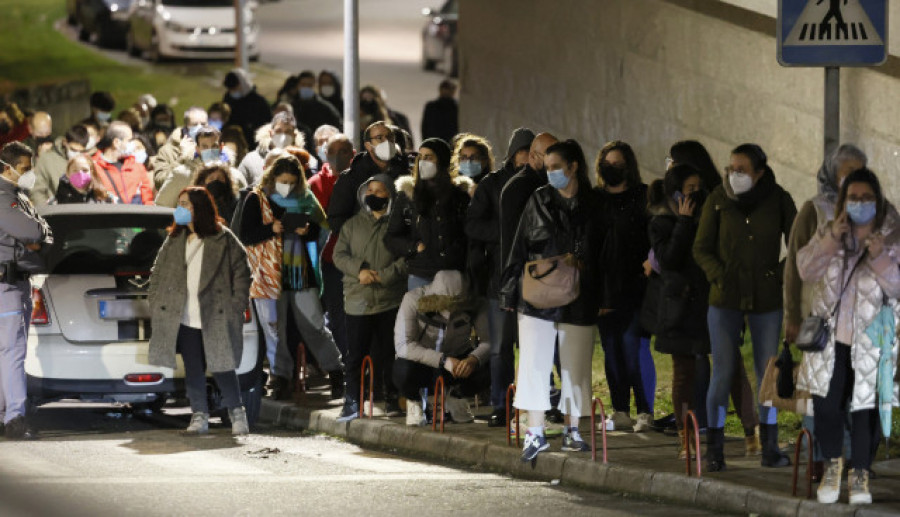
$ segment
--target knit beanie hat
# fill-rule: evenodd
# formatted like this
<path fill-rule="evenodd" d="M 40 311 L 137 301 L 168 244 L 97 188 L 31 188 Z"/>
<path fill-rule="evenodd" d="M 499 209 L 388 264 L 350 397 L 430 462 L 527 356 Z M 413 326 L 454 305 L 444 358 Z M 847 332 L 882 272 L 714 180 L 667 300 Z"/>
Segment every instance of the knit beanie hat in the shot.
<path fill-rule="evenodd" d="M 438 169 L 445 171 L 449 169 L 451 158 L 451 150 L 448 144 L 443 140 L 439 138 L 430 138 L 423 141 L 419 147 L 428 149 L 435 153 L 437 160 Z"/>

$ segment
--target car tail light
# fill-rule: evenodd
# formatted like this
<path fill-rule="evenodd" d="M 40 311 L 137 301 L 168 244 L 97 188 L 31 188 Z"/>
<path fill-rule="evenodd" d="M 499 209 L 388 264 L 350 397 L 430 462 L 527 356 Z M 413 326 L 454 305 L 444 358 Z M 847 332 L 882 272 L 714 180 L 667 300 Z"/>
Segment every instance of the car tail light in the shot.
<path fill-rule="evenodd" d="M 244 323 L 250 323 L 251 319 L 251 310 L 249 307 L 243 312 L 244 318 Z"/>
<path fill-rule="evenodd" d="M 32 298 L 33 308 L 31 318 L 31 325 L 42 326 L 49 325 L 50 321 L 49 314 L 47 310 L 43 292 L 38 288 L 32 288 Z"/>
<path fill-rule="evenodd" d="M 159 373 L 144 373 L 142 374 L 127 374 L 125 377 L 125 381 L 131 383 L 157 383 L 163 379 L 163 375 Z"/>

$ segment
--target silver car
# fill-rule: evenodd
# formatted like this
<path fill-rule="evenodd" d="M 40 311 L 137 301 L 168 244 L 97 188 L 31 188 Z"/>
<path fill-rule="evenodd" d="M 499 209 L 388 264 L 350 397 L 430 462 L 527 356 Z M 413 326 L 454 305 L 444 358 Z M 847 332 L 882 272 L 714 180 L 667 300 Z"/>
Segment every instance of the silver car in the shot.
<path fill-rule="evenodd" d="M 65 204 L 39 208 L 39 213 L 50 223 L 54 236 L 54 246 L 44 251 L 48 273 L 33 277 L 33 309 L 25 365 L 30 403 L 36 404 L 63 399 L 126 403 L 159 410 L 169 397 L 180 398 L 184 394 L 183 371 L 180 356 L 176 370 L 148 365 L 148 348 L 151 329 L 147 290 L 151 266 L 173 220 L 171 208 L 122 204 Z M 245 313 L 243 356 L 237 371 L 241 385 L 243 401 L 252 422 L 257 417 L 262 391 L 262 360 L 265 350 L 260 348 L 256 320 L 249 308 Z M 210 377 L 211 410 L 217 407 L 218 391 Z"/>

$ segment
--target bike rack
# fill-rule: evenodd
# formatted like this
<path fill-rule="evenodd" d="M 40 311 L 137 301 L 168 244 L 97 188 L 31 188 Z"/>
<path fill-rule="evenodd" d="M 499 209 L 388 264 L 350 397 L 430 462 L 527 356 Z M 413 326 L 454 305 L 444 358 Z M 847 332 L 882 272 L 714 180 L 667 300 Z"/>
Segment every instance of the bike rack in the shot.
<path fill-rule="evenodd" d="M 695 458 L 696 474 L 698 478 L 702 476 L 699 425 L 694 411 L 688 410 L 685 415 L 683 424 L 684 436 L 684 444 L 686 452 L 686 475 L 691 477 L 691 459 L 692 455 L 690 451 L 690 445 L 691 437 L 693 437 L 695 448 Z"/>
<path fill-rule="evenodd" d="M 602 461 L 604 464 L 608 463 L 607 448 L 607 441 L 606 418 L 605 408 L 602 400 L 598 398 L 594 398 L 592 403 L 591 418 L 591 445 L 592 461 L 597 461 L 596 435 L 597 431 L 596 426 L 596 410 L 599 403 L 600 408 L 602 443 Z"/>
<path fill-rule="evenodd" d="M 808 429 L 801 429 L 796 441 L 794 456 L 792 483 L 792 496 L 797 496 L 797 488 L 800 464 L 799 459 L 804 436 L 806 436 L 808 448 L 808 460 L 806 472 L 807 490 L 807 499 L 812 499 L 813 495 L 812 481 L 814 454 L 814 440 L 812 435 Z"/>
<path fill-rule="evenodd" d="M 511 440 L 512 422 L 510 413 L 512 396 L 515 396 L 516 390 L 516 384 L 510 384 L 507 389 L 506 396 L 506 404 L 505 408 L 506 414 L 506 426 L 507 446 L 511 445 Z M 520 447 L 520 418 L 519 420 L 520 413 L 517 408 L 514 415 L 516 428 L 516 447 Z"/>
<path fill-rule="evenodd" d="M 374 365 L 371 356 L 367 355 L 362 360 L 360 372 L 360 402 L 359 417 L 362 418 L 365 414 L 365 400 L 364 396 L 365 390 L 365 383 L 366 373 L 368 370 L 369 384 L 369 411 L 368 418 L 373 418 L 374 412 Z"/>
<path fill-rule="evenodd" d="M 439 375 L 435 383 L 433 408 L 432 423 L 432 430 L 435 431 L 437 427 L 438 414 L 440 416 L 440 432 L 443 433 L 444 431 L 445 395 L 445 385 L 443 377 Z M 440 409 L 438 409 L 438 400 L 440 400 Z"/>
<path fill-rule="evenodd" d="M 300 342 L 297 347 L 296 372 L 296 380 L 294 390 L 294 395 L 298 397 L 305 395 L 307 390 L 306 381 L 308 374 L 306 358 L 306 348 L 304 343 Z"/>

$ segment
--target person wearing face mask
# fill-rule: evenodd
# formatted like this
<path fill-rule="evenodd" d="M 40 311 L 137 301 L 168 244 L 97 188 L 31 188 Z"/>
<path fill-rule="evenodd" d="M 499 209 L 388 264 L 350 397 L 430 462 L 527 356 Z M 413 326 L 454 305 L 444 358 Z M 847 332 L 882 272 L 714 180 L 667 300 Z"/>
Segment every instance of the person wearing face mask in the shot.
<path fill-rule="evenodd" d="M 439 86 L 439 97 L 425 104 L 421 123 L 422 139 L 436 137 L 449 141 L 459 132 L 458 105 L 455 97 L 457 90 L 457 86 L 455 82 L 449 79 L 444 79 Z"/>
<path fill-rule="evenodd" d="M 289 112 L 278 112 L 272 119 L 270 123 L 262 126 L 257 132 L 256 137 L 258 144 L 255 150 L 246 154 L 238 167 L 239 172 L 243 175 L 247 184 L 253 186 L 258 184 L 263 174 L 266 157 L 271 150 L 278 149 L 283 149 L 289 146 L 305 148 L 305 136 L 298 130 L 296 118 Z"/>
<path fill-rule="evenodd" d="M 709 285 L 702 270 L 694 261 L 691 251 L 698 224 L 700 212 L 706 197 L 699 170 L 689 165 L 683 164 L 674 166 L 667 171 L 663 180 L 656 180 L 650 187 L 649 207 L 652 217 L 649 223 L 649 235 L 650 243 L 660 269 L 660 297 L 649 302 L 657 304 L 655 328 L 655 346 L 658 352 L 672 355 L 672 398 L 679 437 L 679 460 L 685 457 L 683 420 L 687 410 L 695 410 L 696 357 L 709 355 L 709 333 L 706 321 Z"/>
<path fill-rule="evenodd" d="M 82 124 L 93 124 L 99 128 L 101 132 L 112 122 L 112 113 L 116 105 L 115 100 L 109 92 L 105 91 L 97 91 L 92 93 L 89 99 L 90 112 L 90 116 L 79 123 Z M 98 141 L 103 135 L 98 135 Z"/>
<path fill-rule="evenodd" d="M 222 102 L 218 102 L 211 104 L 207 111 L 208 115 L 208 124 L 222 133 L 223 128 L 230 123 L 231 112 L 231 108 L 229 105 Z"/>
<path fill-rule="evenodd" d="M 319 73 L 318 80 L 318 87 L 321 98 L 331 104 L 342 118 L 344 113 L 344 106 L 342 94 L 342 86 L 337 74 L 329 70 L 323 70 Z"/>
<path fill-rule="evenodd" d="M 514 315 L 501 309 L 499 305 L 500 279 L 504 264 L 501 259 L 500 236 L 502 222 L 500 215 L 500 194 L 507 181 L 527 162 L 534 133 L 528 128 L 518 128 L 512 133 L 502 168 L 487 175 L 478 186 L 467 211 L 466 232 L 470 242 L 483 248 L 483 268 L 487 274 L 485 294 L 489 301 L 491 388 L 490 402 L 494 409 L 488 421 L 490 427 L 505 426 L 505 397 L 507 388 L 514 380 L 514 345 L 516 338 L 516 324 Z"/>
<path fill-rule="evenodd" d="M 850 504 L 872 504 L 872 496 L 868 484 L 871 466 L 877 447 L 880 411 L 890 411 L 897 400 L 883 394 L 897 392 L 896 365 L 889 357 L 897 353 L 895 329 L 899 314 L 897 301 L 900 296 L 900 270 L 897 259 L 900 248 L 900 217 L 893 205 L 885 199 L 879 180 L 871 170 L 862 168 L 848 174 L 839 188 L 835 204 L 834 219 L 821 225 L 807 244 L 797 252 L 796 265 L 802 281 L 818 284 L 811 302 L 811 314 L 829 320 L 829 340 L 822 351 L 804 353 L 796 388 L 809 390 L 812 396 L 816 439 L 827 467 L 817 490 L 818 502 L 835 503 L 840 495 L 844 463 L 844 431 L 849 412 L 851 442 L 848 478 Z M 887 369 L 878 363 L 888 353 Z"/>
<path fill-rule="evenodd" d="M 302 166 L 296 156 L 284 155 L 275 159 L 259 183 L 246 197 L 242 212 L 240 230 L 241 241 L 248 247 L 254 283 L 250 291 L 265 333 L 270 367 L 270 382 L 275 398 L 289 397 L 293 366 L 290 349 L 296 344 L 287 342 L 287 320 L 289 310 L 307 348 L 316 358 L 321 368 L 329 373 L 333 398 L 340 398 L 343 388 L 343 365 L 340 352 L 325 322 L 319 295 L 321 283 L 317 242 L 319 232 L 328 228 L 324 212 L 307 185 Z M 289 228 L 282 222 L 299 215 L 307 221 L 306 225 Z"/>
<path fill-rule="evenodd" d="M 740 356 L 741 336 L 746 322 L 750 330 L 758 390 L 768 359 L 777 354 L 783 311 L 782 285 L 783 275 L 779 258 L 782 237 L 786 242 L 796 215 L 796 208 L 790 194 L 777 184 L 764 152 L 757 144 L 742 144 L 732 151 L 723 184 L 712 192 L 703 209 L 693 248 L 694 258 L 704 271 L 710 284 L 708 319 L 713 363 L 712 376 L 707 401 L 708 426 L 707 443 L 707 470 L 718 471 L 726 468 L 723 449 L 725 420 L 736 355 Z M 790 464 L 788 457 L 781 452 L 778 443 L 777 409 L 759 404 L 760 438 L 763 448 L 761 464 L 766 467 L 782 467 Z"/>
<path fill-rule="evenodd" d="M 204 109 L 200 107 L 194 106 L 187 109 L 184 113 L 182 126 L 176 128 L 172 131 L 164 145 L 158 148 L 154 164 L 154 185 L 158 190 L 171 176 L 175 168 L 181 165 L 186 165 L 196 158 L 196 137 L 201 128 L 207 125 L 208 115 Z"/>
<path fill-rule="evenodd" d="M 205 187 L 212 197 L 217 209 L 218 214 L 224 219 L 226 226 L 232 220 L 237 204 L 236 186 L 232 180 L 230 168 L 222 162 L 211 162 L 207 165 L 199 167 L 190 185 Z"/>
<path fill-rule="evenodd" d="M 493 168 L 493 153 L 489 142 L 484 137 L 466 133 L 456 139 L 451 165 L 458 173 L 471 179 L 477 186 Z M 470 194 L 474 195 L 474 187 Z"/>
<path fill-rule="evenodd" d="M 346 325 L 348 336 L 348 352 L 345 356 L 344 382 L 344 405 L 338 421 L 352 420 L 359 415 L 360 369 L 364 356 L 371 354 L 375 368 L 375 382 L 379 385 L 376 390 L 384 393 L 386 415 L 401 416 L 398 392 L 392 380 L 394 357 L 394 323 L 397 318 L 397 311 L 406 289 L 406 260 L 392 254 L 383 243 L 394 198 L 393 180 L 384 173 L 371 178 L 360 186 L 358 197 L 363 208 L 344 225 L 333 253 L 334 266 L 342 273 Z"/>
<path fill-rule="evenodd" d="M 148 297 L 152 318 L 152 332 L 148 352 L 148 364 L 176 368 L 176 354 L 181 354 L 185 373 L 184 384 L 193 415 L 184 435 L 200 435 L 208 433 L 209 408 L 207 400 L 206 371 L 210 371 L 222 396 L 222 405 L 228 409 L 233 435 L 246 435 L 250 432 L 248 419 L 241 400 L 240 384 L 236 372 L 243 353 L 243 314 L 248 305 L 251 280 L 246 251 L 236 237 L 223 223 L 207 190 L 199 187 L 188 187 L 180 193 L 168 237 L 160 248 L 151 272 Z"/>
<path fill-rule="evenodd" d="M 408 289 L 412 290 L 430 283 L 438 271 L 447 270 L 466 271 L 467 241 L 464 229 L 466 212 L 470 199 L 468 193 L 473 184 L 470 178 L 453 174 L 450 168 L 451 150 L 445 141 L 437 139 L 430 139 L 422 142 L 412 177 L 399 177 L 395 183 L 399 193 L 396 208 L 392 211 L 385 241 L 392 253 L 407 259 L 409 271 Z"/>
<path fill-rule="evenodd" d="M 326 124 L 319 127 L 314 131 L 315 155 L 318 161 L 318 169 L 321 170 L 322 168 L 327 166 L 327 141 L 334 135 L 340 133 L 339 129 L 331 125 Z"/>
<path fill-rule="evenodd" d="M 134 156 L 134 146 L 132 142 L 132 131 L 126 123 L 119 121 L 114 121 L 109 126 L 104 137 L 98 145 L 98 150 L 92 157 L 104 188 L 115 195 L 122 203 L 151 205 L 154 201 L 154 193 L 152 181 L 144 166 L 136 162 Z"/>
<path fill-rule="evenodd" d="M 580 435 L 579 424 L 581 417 L 587 414 L 592 400 L 591 370 L 596 314 L 599 309 L 600 251 L 604 230 L 598 217 L 596 192 L 592 190 L 583 150 L 573 139 L 548 146 L 543 164 L 547 170 L 548 184 L 536 189 L 524 208 L 501 280 L 500 307 L 506 311 L 517 311 L 519 358 L 514 406 L 527 413 L 528 427 L 521 458 L 523 462 L 533 461 L 539 453 L 549 449 L 544 430 L 545 412 L 551 409 L 550 388 L 547 382 L 553 367 L 555 350 L 558 343 L 562 389 L 559 408 L 564 415 L 563 451 L 588 452 L 591 448 Z M 525 300 L 520 286 L 529 261 L 571 254 L 571 265 L 578 270 L 578 288 L 571 302 L 556 307 L 538 308 Z"/>
<path fill-rule="evenodd" d="M 159 104 L 150 110 L 148 123 L 144 128 L 143 133 L 153 145 L 155 149 L 159 149 L 164 146 L 175 128 L 175 117 L 173 109 L 165 104 Z"/>
<path fill-rule="evenodd" d="M 34 178 L 31 168 L 33 150 L 18 142 L 11 142 L 0 149 L 0 229 L 0 303 L 3 309 L 0 319 L 0 427 L 8 440 L 35 439 L 36 433 L 26 422 L 27 381 L 24 365 L 26 356 L 28 330 L 32 309 L 30 276 L 44 269 L 43 260 L 39 252 L 53 243 L 52 233 L 48 224 L 37 212 L 23 191 Z"/>
<path fill-rule="evenodd" d="M 240 68 L 235 68 L 228 72 L 224 78 L 223 85 L 227 90 L 221 101 L 230 107 L 231 113 L 229 123 L 241 127 L 245 136 L 249 139 L 255 137 L 259 128 L 266 124 L 272 117 L 272 111 L 267 100 L 257 92 L 256 88 L 252 83 L 246 71 Z M 250 144 L 255 145 L 260 142 L 255 141 Z"/>
<path fill-rule="evenodd" d="M 823 162 L 817 174 L 818 194 L 803 204 L 793 224 L 790 234 L 784 271 L 784 326 L 785 342 L 795 343 L 802 318 L 810 314 L 814 285 L 801 280 L 797 267 L 797 252 L 813 238 L 817 229 L 834 218 L 837 196 L 846 177 L 853 171 L 867 167 L 867 155 L 853 144 L 843 144 L 834 150 Z M 814 481 L 819 481 L 824 473 L 824 464 L 819 446 L 815 447 Z M 815 433 L 815 419 L 807 414 L 803 419 L 804 427 Z"/>
<path fill-rule="evenodd" d="M 341 115 L 330 103 L 322 98 L 316 91 L 316 76 L 312 71 L 306 70 L 300 73 L 298 77 L 298 95 L 292 102 L 294 113 L 299 123 L 311 128 L 318 128 L 324 125 L 329 125 L 338 128 L 342 127 Z M 308 151 L 315 152 L 315 148 Z"/>
<path fill-rule="evenodd" d="M 649 339 L 642 339 L 643 330 L 640 324 L 640 309 L 646 288 L 646 278 L 643 272 L 642 264 L 648 255 L 650 247 L 647 232 L 649 217 L 647 210 L 647 187 L 642 181 L 634 152 L 626 142 L 611 141 L 603 147 L 597 157 L 596 167 L 601 216 L 606 234 L 601 253 L 604 264 L 600 315 L 597 319 L 613 410 L 611 418 L 616 430 L 632 428 L 636 432 L 647 432 L 652 425 L 655 390 L 655 370 L 649 348 Z M 638 419 L 633 423 L 630 414 L 630 400 L 633 391 Z"/>
<path fill-rule="evenodd" d="M 55 195 L 61 177 L 65 175 L 67 170 L 67 164 L 78 155 L 85 153 L 90 137 L 86 127 L 81 125 L 74 125 L 64 135 L 56 140 L 52 148 L 38 157 L 35 166 L 35 184 L 29 195 L 36 206 L 44 205 Z"/>
<path fill-rule="evenodd" d="M 118 199 L 113 196 L 102 186 L 102 182 L 98 176 L 96 167 L 90 157 L 82 154 L 70 159 L 67 165 L 66 174 L 60 178 L 56 194 L 47 204 L 92 203 L 117 203 Z"/>

